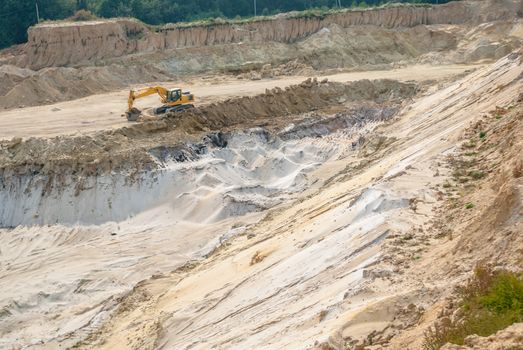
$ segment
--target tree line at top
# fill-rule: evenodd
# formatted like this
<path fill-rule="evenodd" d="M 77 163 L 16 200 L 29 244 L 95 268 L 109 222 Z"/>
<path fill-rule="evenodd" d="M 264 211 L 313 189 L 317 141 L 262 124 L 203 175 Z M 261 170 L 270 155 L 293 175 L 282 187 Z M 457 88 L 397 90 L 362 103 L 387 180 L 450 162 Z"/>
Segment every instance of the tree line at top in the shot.
<path fill-rule="evenodd" d="M 37 23 L 38 17 L 42 20 L 56 20 L 68 18 L 81 10 L 83 15 L 75 17 L 78 19 L 86 19 L 86 14 L 101 17 L 134 17 L 146 23 L 153 25 L 167 23 L 186 22 L 203 19 L 216 18 L 243 18 L 253 16 L 255 3 L 258 15 L 270 15 L 281 12 L 296 11 L 301 11 L 314 8 L 355 7 L 364 7 L 382 4 L 385 0 L 287 0 L 283 1 L 269 0 L 1 0 L 0 5 L 0 20 L 3 24 L 0 28 L 0 49 L 15 44 L 22 43 L 27 40 L 27 28 Z M 446 2 L 446 0 L 405 0 L 401 2 L 431 3 Z"/>

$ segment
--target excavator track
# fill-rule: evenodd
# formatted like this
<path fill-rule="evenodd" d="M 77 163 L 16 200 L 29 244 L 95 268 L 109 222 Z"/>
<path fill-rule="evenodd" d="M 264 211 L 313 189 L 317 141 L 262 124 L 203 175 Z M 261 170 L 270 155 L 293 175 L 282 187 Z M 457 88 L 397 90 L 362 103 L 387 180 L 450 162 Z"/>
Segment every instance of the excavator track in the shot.
<path fill-rule="evenodd" d="M 173 113 L 181 112 L 181 111 L 194 108 L 194 105 L 190 104 L 183 104 L 185 105 L 180 105 L 173 107 L 167 109 L 166 112 L 175 112 Z"/>

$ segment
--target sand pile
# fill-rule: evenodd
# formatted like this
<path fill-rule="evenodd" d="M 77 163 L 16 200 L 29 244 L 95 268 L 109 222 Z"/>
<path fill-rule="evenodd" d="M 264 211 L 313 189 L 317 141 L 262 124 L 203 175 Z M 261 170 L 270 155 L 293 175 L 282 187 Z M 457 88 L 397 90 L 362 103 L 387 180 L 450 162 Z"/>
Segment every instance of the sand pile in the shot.
<path fill-rule="evenodd" d="M 226 127 L 234 127 L 235 124 L 248 122 L 256 119 L 263 123 L 271 119 L 315 110 L 334 105 L 340 105 L 346 102 L 371 101 L 382 103 L 386 101 L 393 101 L 414 96 L 417 91 L 416 83 L 401 83 L 391 80 L 361 80 L 345 84 L 333 82 L 319 82 L 315 80 L 309 79 L 298 85 L 292 86 L 285 89 L 275 88 L 263 94 L 252 97 L 243 97 L 201 107 L 182 113 L 168 115 L 167 119 L 174 119 L 176 124 L 186 130 L 204 130 L 208 128 L 214 129 Z"/>
<path fill-rule="evenodd" d="M 454 33 L 438 27 L 422 26 L 400 30 L 402 31 L 372 26 L 358 26 L 346 28 L 346 29 L 334 24 L 320 30 L 297 44 L 304 61 L 317 69 L 345 67 L 366 67 L 384 65 L 394 62 L 406 61 L 411 60 L 426 52 L 446 52 L 451 51 L 456 47 L 459 37 Z"/>
<path fill-rule="evenodd" d="M 0 67 L 0 78 L 3 83 L 0 88 L 0 107 L 7 108 L 12 108 L 47 104 L 60 101 L 76 99 L 90 95 L 97 94 L 125 87 L 131 84 L 141 83 L 149 81 L 170 80 L 172 76 L 151 65 L 137 66 L 125 66 L 114 64 L 108 66 L 98 67 L 66 68 L 47 68 L 36 72 L 31 70 L 8 65 Z"/>
<path fill-rule="evenodd" d="M 306 64 L 301 63 L 296 59 L 283 64 L 273 66 L 271 63 L 265 64 L 260 67 L 251 67 L 254 65 L 249 64 L 238 69 L 229 70 L 228 73 L 236 74 L 237 79 L 241 80 L 242 79 L 259 80 L 265 78 L 271 78 L 281 76 L 290 76 L 294 75 L 301 76 L 309 76 L 314 75 L 315 71 L 312 67 Z"/>
<path fill-rule="evenodd" d="M 513 21 L 499 21 L 484 23 L 470 28 L 464 27 L 452 32 L 458 38 L 453 49 L 440 52 L 434 51 L 421 54 L 418 59 L 421 62 L 433 64 L 452 62 L 458 63 L 477 62 L 501 58 L 518 49 L 523 45 L 523 19 Z"/>
<path fill-rule="evenodd" d="M 0 96 L 4 96 L 14 87 L 25 79 L 34 75 L 35 73 L 34 71 L 10 65 L 0 65 L 0 80 L 3 84 L 0 84 Z M 1 101 L 0 105 L 2 105 Z"/>

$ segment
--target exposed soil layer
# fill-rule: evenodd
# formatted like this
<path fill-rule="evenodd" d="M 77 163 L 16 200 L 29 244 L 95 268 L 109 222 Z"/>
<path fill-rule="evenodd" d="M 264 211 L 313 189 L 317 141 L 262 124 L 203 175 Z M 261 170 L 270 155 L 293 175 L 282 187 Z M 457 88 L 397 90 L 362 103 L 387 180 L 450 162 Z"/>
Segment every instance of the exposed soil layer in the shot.
<path fill-rule="evenodd" d="M 312 75 L 316 71 L 347 69 L 367 70 L 384 69 L 417 62 L 432 64 L 467 63 L 497 60 L 523 45 L 523 23 L 516 10 L 520 1 L 512 0 L 483 0 L 471 2 L 463 1 L 437 6 L 403 6 L 372 10 L 351 11 L 319 17 L 303 18 L 281 17 L 237 24 L 198 25 L 187 27 L 167 26 L 155 32 L 136 21 L 125 19 L 70 23 L 66 22 L 43 24 L 30 29 L 30 41 L 21 48 L 2 51 L 0 55 L 1 68 L 0 108 L 8 109 L 74 99 L 96 93 L 101 93 L 140 82 L 168 81 L 192 74 L 215 73 L 233 74 L 240 79 L 259 79 L 292 74 Z"/>
<path fill-rule="evenodd" d="M 179 145 L 186 141 L 196 141 L 212 131 L 228 131 L 240 124 L 244 127 L 267 126 L 272 128 L 288 124 L 292 119 L 285 117 L 328 107 L 337 106 L 341 107 L 346 103 L 373 101 L 377 103 L 393 102 L 397 103 L 416 95 L 417 85 L 389 80 L 359 81 L 344 84 L 329 82 L 321 83 L 310 79 L 298 85 L 289 87 L 284 90 L 276 88 L 258 96 L 233 99 L 200 107 L 159 120 L 133 124 L 118 130 L 99 132 L 91 136 L 65 136 L 48 139 L 41 138 L 17 139 L 0 142 L 1 177 L 5 187 L 9 177 L 27 174 L 62 175 L 62 174 L 95 175 L 109 172 L 131 169 L 138 173 L 142 170 L 157 167 L 149 153 L 150 149 L 161 146 Z"/>
<path fill-rule="evenodd" d="M 210 46 L 244 42 L 278 42 L 287 43 L 299 40 L 333 24 L 343 27 L 372 25 L 388 28 L 413 27 L 418 25 L 474 23 L 514 18 L 519 2 L 508 0 L 502 3 L 494 2 L 482 2 L 473 6 L 470 2 L 454 2 L 439 6 L 401 6 L 381 9 L 357 10 L 309 18 L 288 18 L 284 17 L 258 20 L 241 24 L 215 24 L 183 27 L 168 25 L 152 33 L 148 28 L 136 21 L 128 20 L 98 21 L 79 23 L 59 23 L 38 25 L 30 29 L 24 65 L 36 69 L 46 67 L 67 65 L 131 54 L 192 47 Z"/>

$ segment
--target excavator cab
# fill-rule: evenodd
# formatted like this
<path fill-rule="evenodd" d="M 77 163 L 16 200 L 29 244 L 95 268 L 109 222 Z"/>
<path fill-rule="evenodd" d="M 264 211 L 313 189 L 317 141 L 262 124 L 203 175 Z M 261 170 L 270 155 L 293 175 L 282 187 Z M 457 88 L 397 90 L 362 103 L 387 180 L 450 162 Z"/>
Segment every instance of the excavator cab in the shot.
<path fill-rule="evenodd" d="M 178 88 L 178 89 L 169 90 L 166 98 L 167 102 L 174 102 L 178 101 L 181 97 L 182 96 L 182 92 L 181 89 Z"/>

